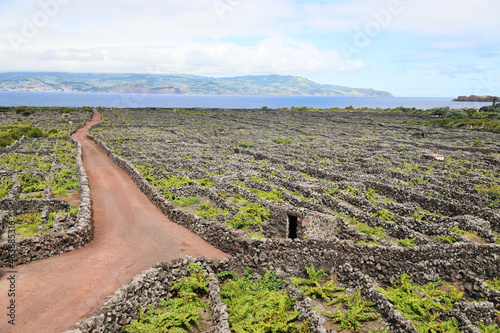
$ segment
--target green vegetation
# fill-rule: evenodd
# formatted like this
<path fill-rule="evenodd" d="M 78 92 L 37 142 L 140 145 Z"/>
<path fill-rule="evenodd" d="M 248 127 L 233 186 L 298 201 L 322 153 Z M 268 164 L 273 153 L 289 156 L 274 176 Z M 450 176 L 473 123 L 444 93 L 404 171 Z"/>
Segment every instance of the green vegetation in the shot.
<path fill-rule="evenodd" d="M 359 192 L 359 190 L 351 187 L 351 186 L 348 185 L 346 189 L 342 190 L 344 192 L 348 194 L 351 194 L 353 196 L 357 196 L 357 192 Z"/>
<path fill-rule="evenodd" d="M 312 180 L 316 179 L 316 178 L 306 173 L 302 173 L 301 175 L 306 178 L 310 179 L 314 179 Z"/>
<path fill-rule="evenodd" d="M 16 224 L 14 228 L 19 233 L 21 238 L 24 238 L 34 236 L 38 234 L 38 227 L 40 223 L 41 213 L 34 212 L 30 212 L 15 217 L 11 220 Z"/>
<path fill-rule="evenodd" d="M 298 76 L 268 75 L 254 75 L 234 77 L 223 77 L 219 78 L 187 75 L 122 74 L 90 74 L 68 73 L 26 73 L 25 77 L 21 77 L 4 73 L 2 82 L 10 88 L 24 88 L 27 82 L 35 86 L 50 86 L 58 90 L 69 89 L 82 92 L 118 92 L 134 86 L 142 86 L 149 92 L 153 93 L 164 87 L 170 87 L 180 94 L 225 94 L 229 91 L 243 95 L 322 95 L 345 96 L 369 96 L 392 97 L 389 92 L 369 89 L 354 88 L 336 85 L 323 85 Z M 200 114 L 204 111 L 192 110 L 175 110 L 178 112 L 196 114 Z"/>
<path fill-rule="evenodd" d="M 24 156 L 20 155 L 3 155 L 0 159 L 0 165 L 17 170 L 17 171 L 21 171 L 25 166 L 25 164 L 29 163 L 33 158 L 35 156 L 29 154 Z"/>
<path fill-rule="evenodd" d="M 292 277 L 291 280 L 295 287 L 301 290 L 314 301 L 317 298 L 326 300 L 331 302 L 333 293 L 344 290 L 346 288 L 339 287 L 334 285 L 334 280 L 330 280 L 325 283 L 323 278 L 329 277 L 323 270 L 316 271 L 313 265 L 309 265 L 311 266 L 306 266 L 306 271 L 308 275 L 308 279 L 304 279 L 295 277 Z"/>
<path fill-rule="evenodd" d="M 208 187 L 212 187 L 216 184 L 209 179 L 210 178 L 205 177 L 200 180 L 197 180 L 198 184 L 201 184 L 199 185 L 206 188 Z"/>
<path fill-rule="evenodd" d="M 361 295 L 362 285 L 351 298 L 345 295 L 340 295 L 334 300 L 327 305 L 332 305 L 339 303 L 334 313 L 326 310 L 322 311 L 331 318 L 334 323 L 340 323 L 338 330 L 341 331 L 345 329 L 351 329 L 356 331 L 362 328 L 362 322 L 368 322 L 376 319 L 380 316 L 372 306 L 376 304 L 362 300 Z M 344 311 L 341 310 L 342 306 L 346 307 Z"/>
<path fill-rule="evenodd" d="M 76 177 L 76 172 L 72 171 L 68 169 L 63 169 L 54 174 L 54 181 L 51 185 L 51 189 L 54 194 L 62 195 L 66 195 L 68 190 L 78 190 L 78 180 Z"/>
<path fill-rule="evenodd" d="M 243 205 L 248 202 L 247 200 L 240 196 L 242 195 L 238 194 L 237 194 L 233 197 L 235 198 L 231 198 L 227 199 L 228 202 L 233 203 L 236 205 Z M 228 194 L 226 193 L 220 192 L 219 194 L 222 198 L 226 199 L 228 196 Z"/>
<path fill-rule="evenodd" d="M 334 194 L 336 193 L 340 190 L 338 189 L 327 189 L 327 193 L 331 195 L 332 196 L 336 195 Z"/>
<path fill-rule="evenodd" d="M 265 182 L 269 180 L 266 178 L 260 178 L 256 176 L 252 176 L 248 178 L 251 180 L 257 181 L 261 182 Z"/>
<path fill-rule="evenodd" d="M 146 313 L 139 306 L 140 315 L 140 319 L 124 327 L 124 331 L 132 333 L 161 332 L 169 332 L 180 333 L 192 331 L 195 328 L 201 332 L 202 328 L 199 321 L 204 315 L 204 309 L 209 309 L 209 303 L 201 299 L 202 296 L 206 296 L 208 292 L 208 279 L 199 266 L 194 263 L 189 263 L 190 272 L 190 276 L 184 278 L 179 282 L 173 284 L 171 290 L 176 292 L 176 296 L 168 300 L 161 300 L 158 304 L 159 309 L 153 309 L 150 304 Z"/>
<path fill-rule="evenodd" d="M 391 167 L 390 170 L 400 173 L 406 174 L 410 174 L 414 171 L 419 171 L 419 167 L 414 164 L 404 163 L 403 166 L 403 168 L 395 167 Z"/>
<path fill-rule="evenodd" d="M 54 223 L 54 219 L 55 215 L 60 214 L 78 214 L 79 208 L 79 207 L 71 205 L 70 204 L 70 208 L 69 212 L 64 211 L 66 210 L 62 210 L 55 212 L 53 212 L 49 213 L 48 221 L 47 222 L 45 226 L 44 225 L 43 233 L 48 233 L 52 227 Z"/>
<path fill-rule="evenodd" d="M 381 227 L 377 227 L 373 228 L 364 223 L 358 223 L 357 225 L 358 231 L 362 232 L 363 233 L 375 236 L 380 238 L 383 239 L 387 236 L 384 229 Z"/>
<path fill-rule="evenodd" d="M 407 239 L 402 239 L 398 241 L 398 245 L 404 247 L 416 247 L 417 245 L 415 241 L 415 238 L 411 239 L 405 238 Z"/>
<path fill-rule="evenodd" d="M 359 191 L 359 190 L 348 185 L 347 188 L 343 189 L 334 188 L 332 189 L 327 189 L 327 193 L 333 196 L 334 195 L 338 192 L 340 191 L 353 196 L 357 196 Z M 372 191 L 368 191 L 369 195 L 373 196 L 374 194 L 376 197 L 376 192 L 377 191 L 373 192 L 374 190 Z"/>
<path fill-rule="evenodd" d="M 479 323 L 479 329 L 481 333 L 500 333 L 500 328 L 497 328 L 497 324 L 492 325 L 488 326 L 485 325 L 481 323 Z"/>
<path fill-rule="evenodd" d="M 368 188 L 364 193 L 367 200 L 368 200 L 373 204 L 375 204 L 378 199 L 377 191 L 371 188 Z"/>
<path fill-rule="evenodd" d="M 14 183 L 14 181 L 9 177 L 2 177 L 0 180 L 0 199 L 2 199 L 9 194 L 10 191 Z"/>
<path fill-rule="evenodd" d="M 13 125 L 11 126 L 0 126 L 0 149 L 8 146 L 19 139 L 23 135 L 30 138 L 53 137 L 63 137 L 68 135 L 67 131 L 62 131 L 60 132 L 56 129 L 50 129 L 49 131 L 45 132 L 41 129 L 37 127 L 25 126 L 19 126 Z"/>
<path fill-rule="evenodd" d="M 476 191 L 484 193 L 488 195 L 490 200 L 491 200 L 493 206 L 500 204 L 500 186 L 498 183 L 492 182 L 489 187 L 485 185 L 476 185 L 474 188 Z"/>
<path fill-rule="evenodd" d="M 240 147 L 249 148 L 254 147 L 254 144 L 250 141 L 239 141 L 238 146 Z"/>
<path fill-rule="evenodd" d="M 394 304 L 395 308 L 403 314 L 408 319 L 412 320 L 413 324 L 418 332 L 424 333 L 443 332 L 443 333 L 454 332 L 458 333 L 458 322 L 454 319 L 446 321 L 440 321 L 439 316 L 452 308 L 454 303 L 458 301 L 463 297 L 463 293 L 458 293 L 455 287 L 448 285 L 444 286 L 444 281 L 440 281 L 431 283 L 421 286 L 414 285 L 411 277 L 406 274 L 402 274 L 399 281 L 397 281 L 393 287 L 390 287 L 385 290 L 379 287 L 376 288 L 386 296 L 389 301 Z"/>
<path fill-rule="evenodd" d="M 291 144 L 292 142 L 291 140 L 285 137 L 279 137 L 274 139 L 273 138 L 273 142 L 274 142 L 278 144 Z"/>
<path fill-rule="evenodd" d="M 236 181 L 232 181 L 231 183 L 239 186 L 262 198 L 273 201 L 283 201 L 283 199 L 281 199 L 281 192 L 275 189 L 272 189 L 272 190 L 268 192 L 261 190 L 260 190 L 253 188 L 248 187 L 242 182 Z"/>
<path fill-rule="evenodd" d="M 454 226 L 451 230 L 453 232 L 457 234 L 465 236 L 468 238 L 475 237 L 480 237 L 475 233 L 470 231 L 459 229 L 458 226 Z"/>
<path fill-rule="evenodd" d="M 454 237 L 449 235 L 450 236 L 436 236 L 436 238 L 438 241 L 450 244 L 456 243 L 457 241 Z"/>
<path fill-rule="evenodd" d="M 450 110 L 440 111 L 441 113 L 446 112 L 443 119 L 435 119 L 426 123 L 426 125 L 445 127 L 452 128 L 469 127 L 473 129 L 491 131 L 500 131 L 500 121 L 497 119 L 500 112 L 500 108 L 496 107 L 483 107 L 480 112 L 475 112 L 475 110 Z"/>
<path fill-rule="evenodd" d="M 380 218 L 388 222 L 394 223 L 395 222 L 395 218 L 388 210 L 384 209 L 383 209 L 371 214 L 372 216 Z"/>
<path fill-rule="evenodd" d="M 199 206 L 197 209 L 196 215 L 206 219 L 211 218 L 211 217 L 223 214 L 227 215 L 228 213 L 227 211 L 221 210 L 223 209 L 217 207 L 211 206 L 209 201 L 207 201 Z"/>
<path fill-rule="evenodd" d="M 256 223 L 262 226 L 263 220 L 268 220 L 270 217 L 270 209 L 263 208 L 261 203 L 250 203 L 246 202 L 240 207 L 238 209 L 240 213 L 234 216 L 234 218 L 224 223 L 233 228 L 248 231 L 248 227 Z"/>
<path fill-rule="evenodd" d="M 194 181 L 187 177 L 168 174 L 167 177 L 157 180 L 155 176 L 145 176 L 146 179 L 151 181 L 152 185 L 158 188 L 162 191 L 169 188 L 174 187 L 185 187 L 190 185 Z"/>
<path fill-rule="evenodd" d="M 27 193 L 43 191 L 47 185 L 47 182 L 37 177 L 33 177 L 29 174 L 25 173 L 20 174 L 21 186 L 21 193 Z"/>
<path fill-rule="evenodd" d="M 496 278 L 492 279 L 494 280 L 487 280 L 484 282 L 488 285 L 489 289 L 496 289 L 496 290 L 500 291 L 500 280 L 499 280 Z"/>
<path fill-rule="evenodd" d="M 352 297 L 348 297 L 344 293 L 340 294 L 335 294 L 346 289 L 334 285 L 334 280 L 324 281 L 329 276 L 322 270 L 316 271 L 313 265 L 305 267 L 308 275 L 308 279 L 303 279 L 295 277 L 291 278 L 292 283 L 312 299 L 322 299 L 328 302 L 328 307 L 339 303 L 335 312 L 323 311 L 334 323 L 340 323 L 339 331 L 346 329 L 358 330 L 362 328 L 362 322 L 372 321 L 379 317 L 375 310 L 371 307 L 375 303 L 366 302 L 361 299 L 361 286 Z"/>
<path fill-rule="evenodd" d="M 191 206 L 197 204 L 199 204 L 201 199 L 198 197 L 190 197 L 188 198 L 177 198 L 174 202 L 177 206 L 182 207 L 186 207 Z"/>
<path fill-rule="evenodd" d="M 221 299 L 227 305 L 228 319 L 232 331 L 241 333 L 246 332 L 271 332 L 276 333 L 285 332 L 290 333 L 309 332 L 309 322 L 296 323 L 301 312 L 293 309 L 293 300 L 290 299 L 286 290 L 284 293 L 279 292 L 285 281 L 275 279 L 275 271 L 268 271 L 255 282 L 249 268 L 248 267 L 240 278 L 235 272 L 223 272 L 217 275 L 221 278 L 229 278 L 222 286 L 220 292 Z"/>

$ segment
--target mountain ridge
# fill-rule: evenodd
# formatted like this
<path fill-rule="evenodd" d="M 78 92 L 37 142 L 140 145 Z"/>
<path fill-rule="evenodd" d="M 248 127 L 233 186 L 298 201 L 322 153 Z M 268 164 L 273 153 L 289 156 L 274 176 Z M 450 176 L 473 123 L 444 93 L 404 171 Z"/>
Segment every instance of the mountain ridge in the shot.
<path fill-rule="evenodd" d="M 160 74 L 133 74 L 79 73 L 51 72 L 9 72 L 0 74 L 0 90 L 15 91 L 41 91 L 86 92 L 127 93 L 165 94 L 199 94 L 222 95 L 290 95 L 313 96 L 348 96 L 371 97 L 393 97 L 390 92 L 364 88 L 353 88 L 344 86 L 327 84 L 320 84 L 302 77 L 289 75 L 251 75 L 217 78 L 213 77 L 181 74 L 172 75 Z"/>

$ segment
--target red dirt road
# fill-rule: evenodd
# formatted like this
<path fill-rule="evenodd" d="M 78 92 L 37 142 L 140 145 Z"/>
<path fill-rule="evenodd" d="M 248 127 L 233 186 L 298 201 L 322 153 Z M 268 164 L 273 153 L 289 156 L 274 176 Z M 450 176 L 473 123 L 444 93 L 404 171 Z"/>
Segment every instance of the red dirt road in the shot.
<path fill-rule="evenodd" d="M 0 269 L 0 322 L 0 332 L 26 332 L 57 333 L 70 329 L 74 323 L 85 317 L 106 301 L 105 297 L 113 294 L 115 290 L 139 273 L 158 262 L 188 255 L 195 257 L 222 258 L 226 255 L 186 229 L 172 222 L 159 211 L 135 185 L 125 172 L 113 163 L 105 153 L 85 136 L 89 126 L 98 123 L 102 116 L 95 111 L 92 121 L 74 135 L 75 139 L 82 143 L 84 163 L 89 180 L 93 203 L 94 239 L 84 248 L 43 260 L 34 262 L 16 267 L 16 315 L 15 326 L 8 324 L 7 312 L 9 283 L 6 275 L 7 269 Z"/>

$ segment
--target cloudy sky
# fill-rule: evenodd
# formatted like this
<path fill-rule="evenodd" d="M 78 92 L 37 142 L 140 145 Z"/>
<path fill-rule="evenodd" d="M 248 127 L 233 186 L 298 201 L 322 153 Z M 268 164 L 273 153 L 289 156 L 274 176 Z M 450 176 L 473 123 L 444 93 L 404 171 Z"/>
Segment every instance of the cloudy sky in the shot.
<path fill-rule="evenodd" d="M 191 74 L 220 77 L 253 74 L 299 75 L 320 83 L 387 90 L 400 97 L 450 97 L 473 94 L 500 94 L 500 0 L 492 0 L 269 0 L 1 0 L 0 5 L 1 21 L 0 72 L 21 71 L 56 71 L 79 72 Z"/>

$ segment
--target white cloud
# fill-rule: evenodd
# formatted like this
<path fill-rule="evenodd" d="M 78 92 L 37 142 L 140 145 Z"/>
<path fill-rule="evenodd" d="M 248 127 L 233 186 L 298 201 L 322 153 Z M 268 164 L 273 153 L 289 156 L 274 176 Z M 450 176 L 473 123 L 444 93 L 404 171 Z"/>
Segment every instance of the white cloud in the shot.
<path fill-rule="evenodd" d="M 386 30 L 394 32 L 407 32 L 415 34 L 461 36 L 465 35 L 490 36 L 497 35 L 500 25 L 498 18 L 500 11 L 500 2 L 496 0 L 421 0 L 417 1 L 409 0 L 352 0 L 348 1 L 332 1 L 323 3 L 303 4 L 302 20 L 303 24 L 323 32 L 342 32 L 351 31 L 364 26 L 370 21 L 383 22 Z"/>
<path fill-rule="evenodd" d="M 362 68 L 362 61 L 346 61 L 334 51 L 320 51 L 310 43 L 295 40 L 273 37 L 264 40 L 256 45 L 248 46 L 243 46 L 233 43 L 186 43 L 177 45 L 173 47 L 147 47 L 141 48 L 117 47 L 80 49 L 70 48 L 31 49 L 16 60 L 10 59 L 9 67 L 16 70 L 26 70 L 40 62 L 44 62 L 44 67 L 53 70 L 60 68 L 71 71 L 111 71 L 132 72 L 146 72 L 157 71 L 163 73 L 186 73 L 206 75 L 284 73 L 303 73 L 323 71 L 346 71 Z"/>
<path fill-rule="evenodd" d="M 483 38 L 490 38 L 495 36 L 500 26 L 500 22 L 498 19 L 498 13 L 500 13 L 500 2 L 496 0 L 420 0 L 418 1 L 402 0 L 403 13 L 399 16 L 395 17 L 390 29 L 396 31 L 436 36 L 437 35 L 462 37 L 477 36 Z"/>
<path fill-rule="evenodd" d="M 339 83 L 339 77 L 344 76 L 346 81 L 356 76 L 357 83 L 351 85 L 365 86 L 372 67 L 383 73 L 373 78 L 373 85 L 383 89 L 414 84 L 410 77 L 420 77 L 420 82 L 426 80 L 437 86 L 445 76 L 461 76 L 460 67 L 474 70 L 480 61 L 488 61 L 483 66 L 498 68 L 499 22 L 500 0 L 342 0 L 320 1 L 292 0 L 193 0 L 185 1 L 163 0 L 2 0 L 0 27 L 3 39 L 0 45 L 0 71 L 134 72 L 180 73 L 221 76 L 226 75 L 275 73 L 300 75 L 310 77 L 320 76 L 325 83 Z M 23 32 L 26 22 L 33 23 L 34 16 L 42 10 L 38 2 L 58 1 L 61 5 L 45 24 L 28 38 Z M 371 24 L 381 24 L 381 31 L 370 36 L 370 42 L 350 56 L 341 54 L 343 44 L 356 45 L 356 29 L 365 30 Z M 8 38 L 14 34 L 24 39 L 15 52 Z M 408 79 L 402 82 L 400 76 L 389 71 L 394 69 L 409 70 Z M 421 63 L 436 63 L 433 68 L 416 67 Z"/>

